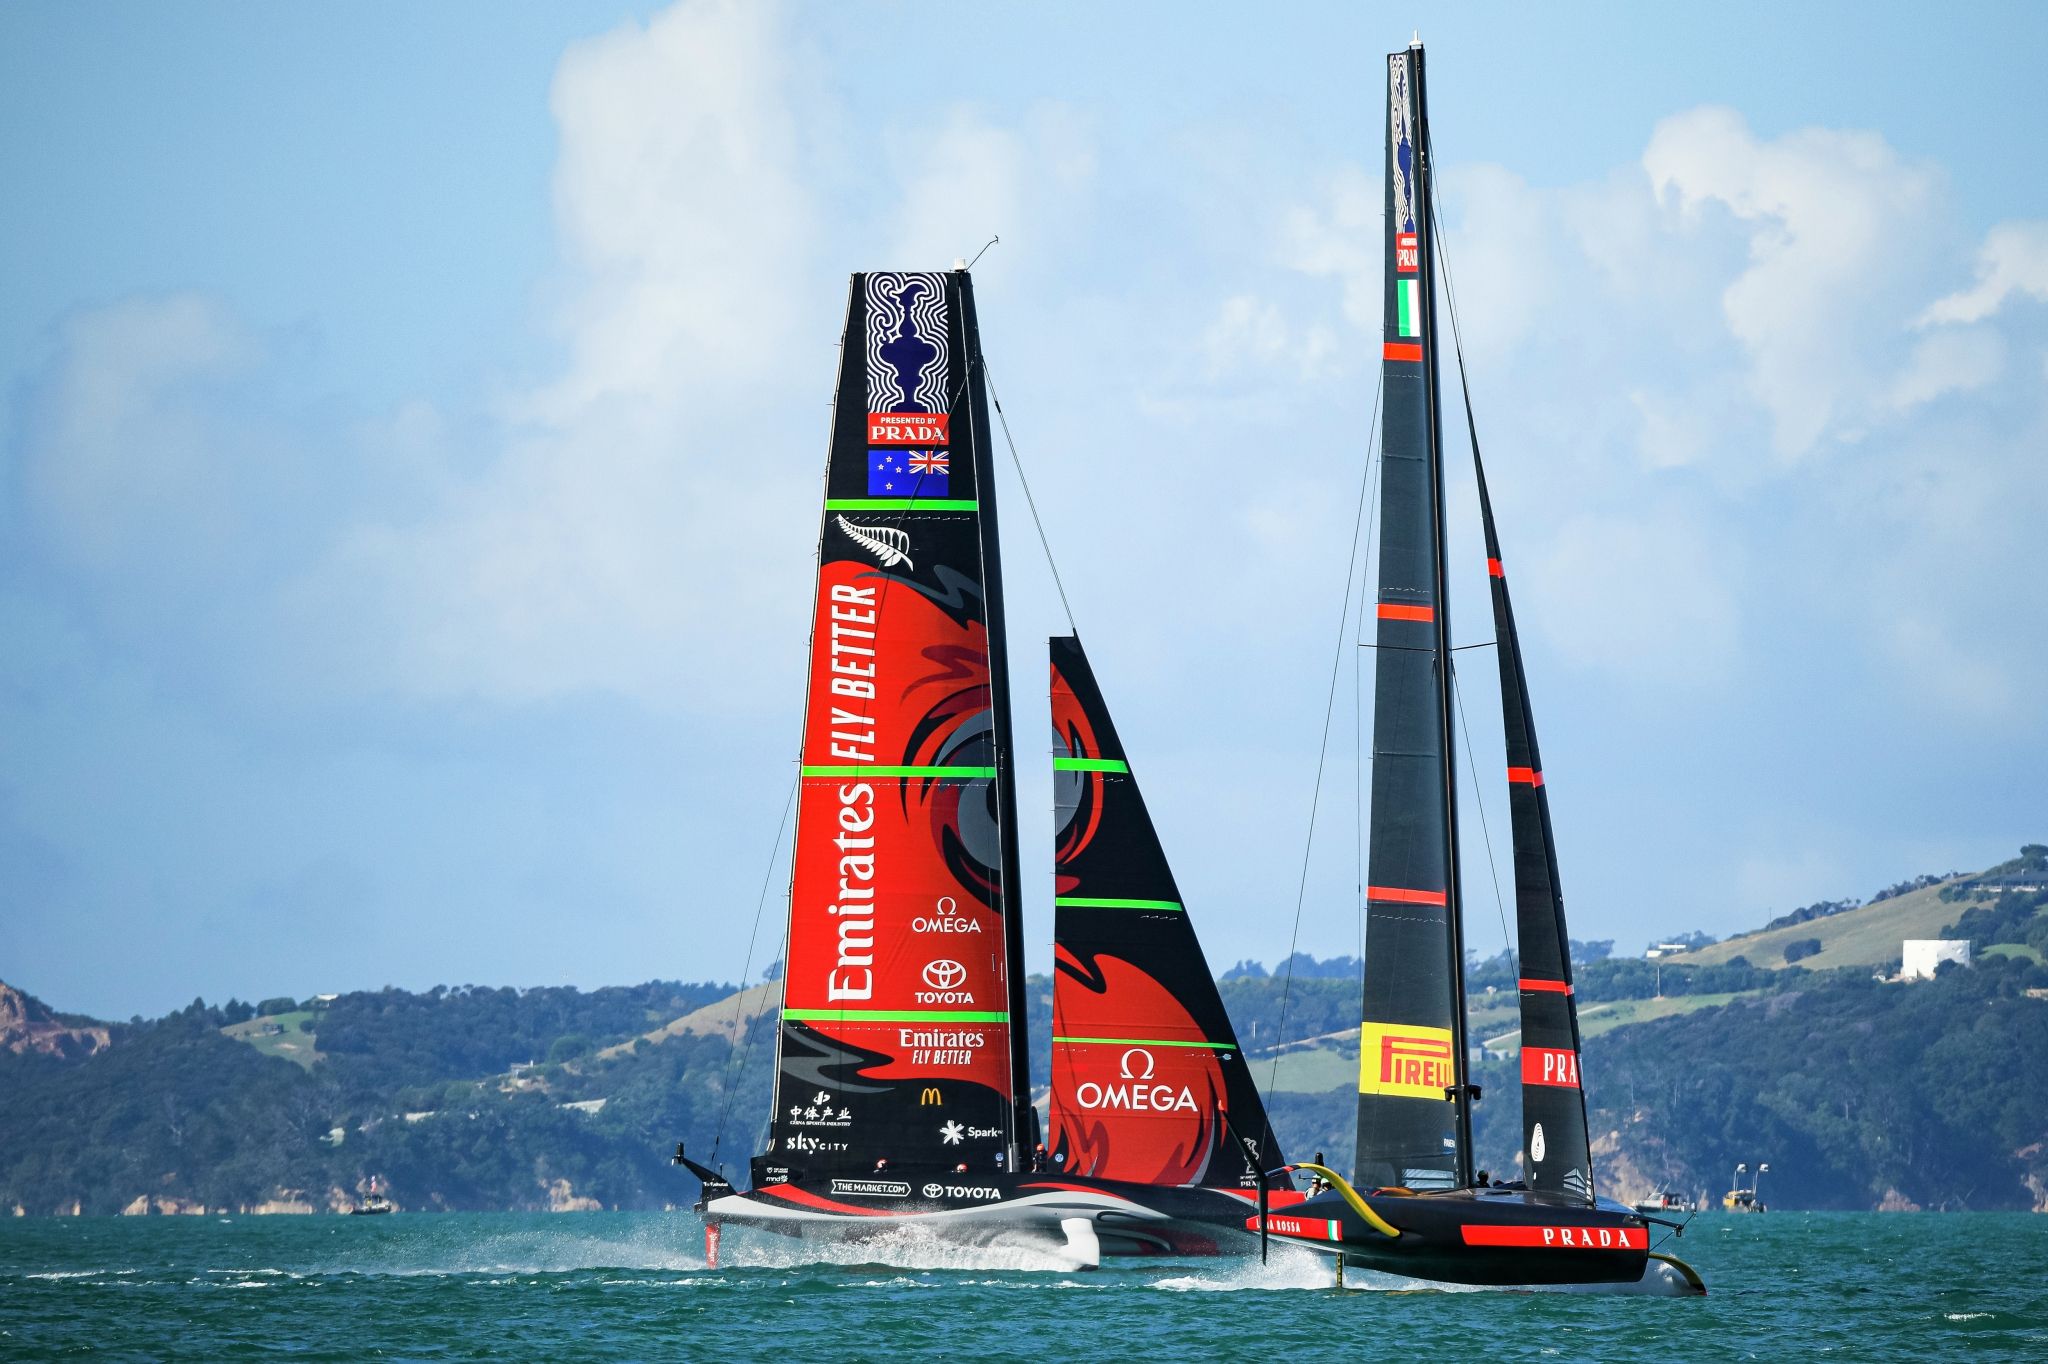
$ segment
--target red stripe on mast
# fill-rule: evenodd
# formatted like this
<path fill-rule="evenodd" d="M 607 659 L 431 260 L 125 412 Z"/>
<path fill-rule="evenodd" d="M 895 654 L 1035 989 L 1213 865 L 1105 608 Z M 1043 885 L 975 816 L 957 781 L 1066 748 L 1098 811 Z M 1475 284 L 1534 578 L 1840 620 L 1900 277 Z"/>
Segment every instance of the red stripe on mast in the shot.
<path fill-rule="evenodd" d="M 1433 606 L 1380 603 L 1376 606 L 1378 619 L 1403 620 L 1430 623 L 1436 618 Z"/>
<path fill-rule="evenodd" d="M 1507 772 L 1509 783 L 1533 786 L 1543 786 L 1543 777 L 1541 771 L 1528 767 L 1508 767 Z"/>
<path fill-rule="evenodd" d="M 1367 886 L 1367 899 L 1385 902 L 1421 904 L 1439 906 L 1447 906 L 1447 892 L 1375 886 Z"/>
<path fill-rule="evenodd" d="M 1526 978 L 1521 978 L 1518 983 L 1520 990 L 1527 991 L 1570 995 L 1574 993 L 1573 988 L 1570 984 L 1560 981 Z"/>

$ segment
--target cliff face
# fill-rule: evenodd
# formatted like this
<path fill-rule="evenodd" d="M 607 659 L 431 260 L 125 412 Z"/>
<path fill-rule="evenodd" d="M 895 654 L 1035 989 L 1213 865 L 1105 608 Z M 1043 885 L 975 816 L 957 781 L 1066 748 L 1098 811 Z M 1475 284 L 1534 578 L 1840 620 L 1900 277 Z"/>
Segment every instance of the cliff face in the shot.
<path fill-rule="evenodd" d="M 14 1054 L 36 1053 L 66 1059 L 81 1059 L 95 1055 L 111 1045 L 110 1029 L 104 1025 L 92 1024 L 78 1025 L 65 1023 L 40 1001 L 0 981 L 0 1047 Z"/>

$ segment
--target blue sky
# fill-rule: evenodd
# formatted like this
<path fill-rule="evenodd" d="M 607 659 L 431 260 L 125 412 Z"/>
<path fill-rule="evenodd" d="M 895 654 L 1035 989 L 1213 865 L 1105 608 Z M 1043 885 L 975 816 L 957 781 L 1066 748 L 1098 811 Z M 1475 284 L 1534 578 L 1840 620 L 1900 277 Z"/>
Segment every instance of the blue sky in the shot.
<path fill-rule="evenodd" d="M 1419 27 L 1428 43 L 1445 228 L 1505 547 L 1517 585 L 1575 932 L 1631 947 L 1679 927 L 1728 932 L 1795 905 L 1994 860 L 2048 833 L 2040 679 L 2048 675 L 2048 604 L 2038 582 L 2048 351 L 2048 189 L 2038 175 L 2044 11 L 1986 4 L 1938 18 L 1901 6 L 1382 7 L 754 5 L 14 6 L 0 12 L 0 975 L 66 1007 L 125 1017 L 191 999 L 463 981 L 528 984 L 738 976 L 792 766 L 826 406 L 848 271 L 944 265 L 1002 234 L 977 271 L 986 346 L 1081 626 L 1214 961 L 1285 955 L 1375 376 L 1380 57 Z M 1356 949 L 1349 672 L 1299 942 L 1320 954 Z M 1034 639 L 1062 625 L 1047 573 L 1016 514 L 1009 556 L 1020 734 L 1038 733 Z M 1490 636 L 1467 473 L 1453 475 L 1459 637 Z M 1049 858 L 1049 781 L 1025 765 L 1026 868 Z M 1490 663 L 1463 677 L 1479 772 L 1496 731 Z M 1497 947 L 1489 875 L 1469 865 L 1473 945 Z M 1050 890 L 1033 874 L 1027 904 L 1042 966 Z M 1504 833 L 1503 795 L 1482 779 L 1471 814 Z"/>

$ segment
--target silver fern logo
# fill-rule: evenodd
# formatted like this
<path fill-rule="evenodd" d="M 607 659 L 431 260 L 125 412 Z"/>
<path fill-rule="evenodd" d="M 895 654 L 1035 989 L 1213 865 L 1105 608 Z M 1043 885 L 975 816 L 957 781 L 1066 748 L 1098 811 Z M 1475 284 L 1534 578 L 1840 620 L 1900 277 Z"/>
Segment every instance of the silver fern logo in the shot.
<path fill-rule="evenodd" d="M 899 529 L 875 526 L 860 526 L 850 522 L 842 515 L 836 518 L 837 526 L 851 539 L 874 555 L 884 567 L 901 566 L 915 568 L 909 555 L 910 543 L 907 533 Z"/>

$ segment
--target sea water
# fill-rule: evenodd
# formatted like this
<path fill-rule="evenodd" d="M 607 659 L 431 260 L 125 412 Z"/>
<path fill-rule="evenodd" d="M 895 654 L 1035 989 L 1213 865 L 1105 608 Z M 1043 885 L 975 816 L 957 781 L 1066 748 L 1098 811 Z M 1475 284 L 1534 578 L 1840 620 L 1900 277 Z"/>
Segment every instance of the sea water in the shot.
<path fill-rule="evenodd" d="M 2048 1359 L 2048 1217 L 2019 1214 L 1774 1214 L 1702 1214 L 1669 1249 L 1697 1267 L 1710 1285 L 1706 1299 L 1670 1300 L 1442 1289 L 1353 1272 L 1339 1293 L 1327 1258 L 1276 1246 L 1270 1264 L 1239 1260 L 1116 1261 L 1086 1273 L 1031 1245 L 967 1250 L 913 1238 L 815 1257 L 782 1238 L 727 1230 L 719 1269 L 705 1267 L 700 1224 L 692 1214 L 444 1215 L 18 1219 L 0 1222 L 0 1359 L 754 1359 L 780 1361 L 1206 1358 L 1367 1360 L 1778 1359 Z"/>

